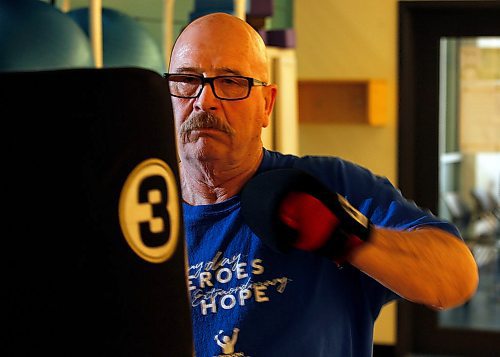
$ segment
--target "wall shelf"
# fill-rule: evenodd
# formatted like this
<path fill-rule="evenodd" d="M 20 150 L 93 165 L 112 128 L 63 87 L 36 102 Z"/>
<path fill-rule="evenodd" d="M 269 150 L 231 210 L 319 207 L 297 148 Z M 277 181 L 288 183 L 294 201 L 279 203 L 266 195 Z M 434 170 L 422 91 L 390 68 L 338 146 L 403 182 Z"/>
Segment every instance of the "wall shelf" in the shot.
<path fill-rule="evenodd" d="M 300 80 L 298 83 L 299 121 L 305 123 L 334 123 L 357 124 L 365 124 L 373 126 L 382 126 L 386 124 L 387 120 L 387 82 L 384 80 L 374 80 Z"/>

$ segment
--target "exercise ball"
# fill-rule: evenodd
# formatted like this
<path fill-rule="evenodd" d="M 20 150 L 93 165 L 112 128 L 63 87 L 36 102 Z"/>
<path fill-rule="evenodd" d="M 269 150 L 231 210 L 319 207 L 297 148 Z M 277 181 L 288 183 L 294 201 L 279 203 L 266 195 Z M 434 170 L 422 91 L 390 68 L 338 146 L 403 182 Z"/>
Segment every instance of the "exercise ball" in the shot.
<path fill-rule="evenodd" d="M 0 71 L 19 71 L 56 69 L 82 67 L 93 67 L 92 54 L 89 41 L 82 29 L 77 24 L 58 9 L 44 2 L 37 0 L 0 0 Z"/>
<path fill-rule="evenodd" d="M 103 62 L 103 67 L 140 67 L 156 71 L 162 73 L 164 67 L 161 52 L 157 44 L 151 35 L 141 24 L 131 17 L 117 10 L 108 8 L 102 8 Z M 78 23 L 86 34 L 89 35 L 89 11 L 86 7 L 69 11 L 68 15 Z"/>

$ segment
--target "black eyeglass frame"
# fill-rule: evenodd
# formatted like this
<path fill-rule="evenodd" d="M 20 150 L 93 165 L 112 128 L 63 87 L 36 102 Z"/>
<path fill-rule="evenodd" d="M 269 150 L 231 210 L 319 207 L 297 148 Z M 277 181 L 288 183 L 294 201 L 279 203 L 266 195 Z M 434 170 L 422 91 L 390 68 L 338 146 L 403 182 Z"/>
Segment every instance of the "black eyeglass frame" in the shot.
<path fill-rule="evenodd" d="M 171 76 L 183 76 L 197 78 L 201 80 L 200 89 L 196 95 L 188 96 L 182 96 L 169 93 L 174 97 L 182 98 L 187 99 L 191 99 L 198 98 L 201 94 L 204 88 L 207 83 L 209 84 L 215 97 L 221 100 L 234 101 L 238 100 L 242 100 L 248 98 L 251 92 L 251 88 L 255 86 L 267 86 L 270 84 L 251 77 L 242 76 L 238 75 L 225 75 L 210 77 L 205 77 L 201 75 L 188 74 L 178 73 L 163 73 L 163 77 L 168 81 Z M 214 85 L 214 80 L 218 79 L 220 78 L 239 78 L 247 80 L 248 84 L 248 90 L 245 96 L 236 98 L 223 98 L 217 95 Z"/>

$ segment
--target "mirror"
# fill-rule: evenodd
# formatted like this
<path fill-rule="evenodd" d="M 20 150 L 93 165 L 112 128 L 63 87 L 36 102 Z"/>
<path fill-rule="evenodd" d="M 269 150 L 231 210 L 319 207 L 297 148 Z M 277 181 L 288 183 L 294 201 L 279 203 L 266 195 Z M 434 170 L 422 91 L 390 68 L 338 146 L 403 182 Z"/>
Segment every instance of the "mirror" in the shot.
<path fill-rule="evenodd" d="M 470 248 L 478 265 L 480 276 L 480 282 L 477 292 L 473 298 L 461 307 L 439 313 L 439 325 L 445 327 L 500 331 L 500 210 L 499 206 L 500 198 L 500 37 L 460 37 L 456 38 L 442 38 L 440 42 L 439 127 L 439 196 L 438 215 L 456 224 Z"/>

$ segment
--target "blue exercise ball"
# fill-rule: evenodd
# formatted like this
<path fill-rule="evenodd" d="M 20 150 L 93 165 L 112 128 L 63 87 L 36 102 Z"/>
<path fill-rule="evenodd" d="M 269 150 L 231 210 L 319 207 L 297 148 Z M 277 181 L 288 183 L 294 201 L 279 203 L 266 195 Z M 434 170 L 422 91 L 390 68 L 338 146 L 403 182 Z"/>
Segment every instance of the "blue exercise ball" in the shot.
<path fill-rule="evenodd" d="M 163 72 L 164 66 L 162 56 L 159 47 L 151 35 L 141 24 L 131 17 L 119 11 L 108 8 L 102 8 L 103 62 L 103 67 L 140 67 L 145 68 L 159 72 Z M 79 8 L 68 12 L 68 15 L 77 22 L 88 36 L 89 34 L 89 12 L 88 8 Z"/>
<path fill-rule="evenodd" d="M 82 67 L 93 67 L 92 54 L 88 38 L 79 26 L 70 18 L 53 6 L 39 0 L 0 0 L 0 71 L 14 71 L 43 70 Z"/>

